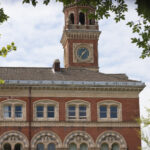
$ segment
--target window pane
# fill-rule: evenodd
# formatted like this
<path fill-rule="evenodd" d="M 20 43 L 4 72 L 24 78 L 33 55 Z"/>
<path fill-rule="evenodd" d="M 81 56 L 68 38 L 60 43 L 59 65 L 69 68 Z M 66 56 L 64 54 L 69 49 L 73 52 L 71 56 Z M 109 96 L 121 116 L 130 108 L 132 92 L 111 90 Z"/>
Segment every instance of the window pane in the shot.
<path fill-rule="evenodd" d="M 47 109 L 49 111 L 54 111 L 54 106 L 48 106 Z"/>
<path fill-rule="evenodd" d="M 55 107 L 53 106 L 48 106 L 47 109 L 47 117 L 50 118 L 54 118 L 54 117 L 55 113 L 54 115 Z"/>
<path fill-rule="evenodd" d="M 8 106 L 4 106 L 4 118 L 10 118 L 11 116 L 11 106 L 9 104 Z"/>
<path fill-rule="evenodd" d="M 16 144 L 14 150 L 21 150 L 22 149 L 22 145 L 20 144 Z"/>
<path fill-rule="evenodd" d="M 44 117 L 44 107 L 42 106 L 38 106 L 36 107 L 37 113 L 37 117 L 40 118 Z"/>
<path fill-rule="evenodd" d="M 20 118 L 22 117 L 22 106 L 15 106 L 15 117 Z"/>
<path fill-rule="evenodd" d="M 80 150 L 88 150 L 88 148 L 87 144 L 84 143 L 80 145 Z"/>
<path fill-rule="evenodd" d="M 69 145 L 69 150 L 77 150 L 77 148 L 76 144 L 73 143 Z"/>
<path fill-rule="evenodd" d="M 110 109 L 110 117 L 113 118 L 117 118 L 117 106 L 111 106 Z"/>
<path fill-rule="evenodd" d="M 82 119 L 86 119 L 86 106 L 80 106 L 79 109 L 79 118 Z"/>
<path fill-rule="evenodd" d="M 100 106 L 99 110 L 100 108 L 100 118 L 107 118 L 107 106 Z"/>
<path fill-rule="evenodd" d="M 35 150 L 44 150 L 44 145 L 42 143 L 38 143 L 40 144 L 37 144 L 37 149 Z"/>
<path fill-rule="evenodd" d="M 68 109 L 68 118 L 71 119 L 75 119 L 76 114 L 75 111 L 75 106 L 69 106 Z"/>
<path fill-rule="evenodd" d="M 69 106 L 69 110 L 71 111 L 75 111 L 75 106 Z"/>
<path fill-rule="evenodd" d="M 117 144 L 113 144 L 112 149 L 113 150 L 120 150 L 119 145 Z"/>
<path fill-rule="evenodd" d="M 37 106 L 37 111 L 43 111 L 44 109 L 44 107 L 42 106 Z"/>
<path fill-rule="evenodd" d="M 103 144 L 102 143 L 101 148 L 100 150 L 110 150 L 108 148 L 108 144 Z"/>
<path fill-rule="evenodd" d="M 55 144 L 51 143 L 48 145 L 48 150 L 55 150 L 56 148 L 55 149 Z"/>
<path fill-rule="evenodd" d="M 3 149 L 6 150 L 11 150 L 11 145 L 8 143 L 4 145 Z"/>

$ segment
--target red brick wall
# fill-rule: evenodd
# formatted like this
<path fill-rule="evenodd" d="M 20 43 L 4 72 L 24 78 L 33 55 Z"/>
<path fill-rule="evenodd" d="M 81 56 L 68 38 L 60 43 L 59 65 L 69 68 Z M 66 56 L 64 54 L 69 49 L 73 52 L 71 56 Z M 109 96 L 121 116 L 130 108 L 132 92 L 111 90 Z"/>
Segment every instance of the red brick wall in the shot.
<path fill-rule="evenodd" d="M 61 138 L 62 142 L 66 136 L 71 132 L 77 130 L 85 131 L 91 135 L 95 142 L 97 138 L 102 132 L 109 130 L 117 131 L 118 132 L 124 137 L 126 141 L 128 146 L 128 150 L 138 150 L 138 148 L 141 144 L 141 142 L 138 136 L 137 130 L 139 130 L 139 128 L 129 127 L 130 128 L 124 127 L 117 128 L 111 127 L 102 127 L 104 128 L 98 127 L 31 127 L 29 130 L 29 127 L 0 127 L 0 135 L 1 135 L 5 132 L 13 130 L 19 131 L 26 135 L 29 140 L 29 138 L 31 134 L 31 139 L 37 133 L 44 130 L 49 130 L 54 132 Z M 139 117 L 139 104 L 138 99 L 134 98 L 133 99 L 129 98 L 78 98 L 79 99 L 87 101 L 91 104 L 91 121 L 96 122 L 97 120 L 97 103 L 104 100 L 112 100 L 120 102 L 122 105 L 122 110 L 123 122 L 131 121 L 135 121 L 135 118 Z M 33 119 L 31 114 L 33 114 L 33 102 L 38 101 L 36 100 L 48 99 L 53 100 L 59 102 L 59 120 L 61 121 L 65 121 L 65 103 L 71 100 L 75 100 L 76 98 L 59 98 L 49 97 L 41 98 L 39 97 L 35 98 L 31 98 L 31 107 L 29 104 L 29 100 L 26 96 L 26 98 L 18 97 L 14 97 L 9 99 L 17 99 L 21 100 L 26 101 L 27 105 L 27 121 L 29 121 L 29 119 L 30 115 L 32 120 Z M 7 97 L 5 98 L 0 98 L 0 102 L 9 98 Z"/>

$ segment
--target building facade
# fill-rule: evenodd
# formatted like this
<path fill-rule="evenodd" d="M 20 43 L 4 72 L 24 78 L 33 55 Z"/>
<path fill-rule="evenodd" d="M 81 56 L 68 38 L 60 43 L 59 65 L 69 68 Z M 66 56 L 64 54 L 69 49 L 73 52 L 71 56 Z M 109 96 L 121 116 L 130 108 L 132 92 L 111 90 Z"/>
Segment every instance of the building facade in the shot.
<path fill-rule="evenodd" d="M 65 68 L 60 68 L 60 64 L 59 60 L 55 60 L 52 68 L 36 68 L 0 67 L 0 78 L 5 80 L 5 84 L 0 85 L 0 150 L 84 150 L 137 150 L 141 145 L 141 140 L 138 135 L 140 127 L 135 119 L 139 117 L 139 93 L 145 86 L 145 84 L 139 81 L 131 80 L 124 74 L 107 74 L 99 72 L 98 63 L 98 41 L 100 33 L 98 23 L 93 19 L 89 19 L 88 15 L 95 12 L 95 8 L 91 6 L 80 6 L 75 3 L 70 5 L 64 6 L 65 21 L 65 25 L 61 41 L 64 48 L 64 60 Z M 88 11 L 81 11 L 84 9 Z"/>

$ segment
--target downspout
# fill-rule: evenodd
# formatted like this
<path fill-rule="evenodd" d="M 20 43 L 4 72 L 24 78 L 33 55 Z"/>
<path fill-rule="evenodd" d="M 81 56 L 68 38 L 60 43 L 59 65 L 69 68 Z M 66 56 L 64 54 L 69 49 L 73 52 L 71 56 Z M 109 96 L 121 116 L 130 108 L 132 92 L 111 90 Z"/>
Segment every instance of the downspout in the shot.
<path fill-rule="evenodd" d="M 32 98 L 32 94 L 31 93 L 32 87 L 29 87 L 29 98 L 28 96 L 29 103 L 28 112 L 29 110 L 28 114 L 29 124 L 29 150 L 31 150 L 31 125 L 32 119 L 31 121 L 32 118 L 32 114 L 31 116 L 32 112 L 31 110 L 32 108 L 32 103 L 31 102 Z"/>

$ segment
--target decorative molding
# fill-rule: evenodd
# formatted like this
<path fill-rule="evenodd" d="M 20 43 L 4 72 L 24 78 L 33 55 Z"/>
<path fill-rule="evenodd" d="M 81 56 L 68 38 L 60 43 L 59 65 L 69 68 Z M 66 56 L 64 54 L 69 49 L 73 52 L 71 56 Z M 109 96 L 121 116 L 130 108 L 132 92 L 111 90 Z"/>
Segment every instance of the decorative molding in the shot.
<path fill-rule="evenodd" d="M 70 122 L 72 121 L 64 122 L 46 122 L 42 121 L 44 122 L 32 122 L 31 125 L 33 127 L 50 127 L 48 126 L 53 127 L 97 127 L 104 128 L 108 127 L 119 128 L 125 128 L 123 127 L 132 128 L 138 128 L 141 126 L 138 123 L 134 122 L 93 122 L 81 121 L 83 122 L 77 121 L 79 122 L 74 121 Z"/>
<path fill-rule="evenodd" d="M 6 142 L 7 143 L 11 144 L 11 146 L 14 150 L 15 143 L 16 144 L 20 143 L 23 147 L 24 148 L 22 149 L 27 148 L 29 147 L 29 143 L 27 137 L 22 133 L 18 131 L 11 131 L 7 132 L 4 132 L 0 137 L 0 149 L 2 149 L 2 148 Z"/>
<path fill-rule="evenodd" d="M 74 131 L 70 133 L 65 137 L 64 142 L 63 144 L 66 149 L 69 145 L 69 144 L 74 143 L 78 146 L 76 147 L 79 148 L 81 143 L 86 143 L 88 146 L 88 148 L 91 148 L 95 146 L 95 144 L 93 138 L 87 133 L 83 131 Z"/>
<path fill-rule="evenodd" d="M 38 143 L 43 143 L 45 148 L 46 149 L 48 145 L 48 144 L 53 143 L 55 144 L 56 148 L 61 148 L 62 146 L 62 142 L 58 135 L 57 136 L 54 132 L 48 131 L 43 131 L 39 132 L 33 136 L 33 137 L 31 141 L 31 146 L 34 150 L 35 149 Z"/>
<path fill-rule="evenodd" d="M 29 122 L 21 121 L 0 121 L 0 127 L 28 127 L 29 126 Z"/>
<path fill-rule="evenodd" d="M 50 87 L 45 86 L 47 87 L 35 86 L 37 87 L 33 87 L 31 91 L 31 96 L 34 97 L 66 97 L 87 98 L 127 98 L 139 98 L 139 94 L 142 89 L 143 88 L 134 87 L 136 88 L 115 87 L 117 88 L 109 87 L 87 87 L 89 86 L 83 87 L 82 86 L 80 87 L 73 86 L 69 87 L 68 86 L 60 87 L 62 86 Z M 24 89 L 24 87 L 18 87 L 21 89 L 16 89 L 16 87 L 12 86 L 10 87 L 12 88 L 8 88 L 2 89 L 0 91 L 0 97 L 28 97 L 29 95 L 29 89 Z"/>
<path fill-rule="evenodd" d="M 97 39 L 98 41 L 101 32 L 100 31 L 92 30 L 88 31 L 90 30 L 85 30 L 75 29 L 70 31 L 68 30 L 64 30 L 61 41 L 62 45 L 64 46 L 67 40 L 70 39 L 81 39 L 96 40 Z"/>
<path fill-rule="evenodd" d="M 119 146 L 121 150 L 127 150 L 127 144 L 123 136 L 119 133 L 115 131 L 106 131 L 101 134 L 99 136 L 96 141 L 96 147 L 100 148 L 102 144 L 107 143 L 109 147 L 110 148 L 111 148 L 113 144 L 117 143 Z"/>
<path fill-rule="evenodd" d="M 103 128 L 108 127 L 120 127 L 118 128 L 127 127 L 131 128 L 133 127 L 138 128 L 141 126 L 138 123 L 134 122 L 97 122 L 81 121 L 72 121 L 64 122 L 52 121 L 54 122 L 46 121 L 33 121 L 35 122 L 31 122 L 31 126 L 34 127 L 65 127 L 63 126 L 68 127 L 99 127 Z M 0 121 L 0 127 L 29 127 L 29 122 L 10 121 Z"/>

